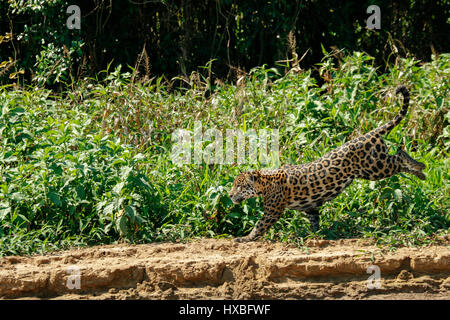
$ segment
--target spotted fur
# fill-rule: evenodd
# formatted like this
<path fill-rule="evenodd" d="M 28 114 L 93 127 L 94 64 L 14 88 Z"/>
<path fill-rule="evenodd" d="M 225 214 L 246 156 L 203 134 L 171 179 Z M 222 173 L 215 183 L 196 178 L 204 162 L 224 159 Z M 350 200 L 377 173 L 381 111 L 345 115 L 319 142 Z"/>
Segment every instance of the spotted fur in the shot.
<path fill-rule="evenodd" d="M 404 171 L 414 175 L 423 180 L 425 176 L 422 172 L 426 165 L 413 159 L 401 149 L 394 155 L 390 155 L 382 137 L 390 132 L 403 119 L 407 112 L 409 104 L 409 92 L 403 85 L 395 90 L 403 95 L 403 105 L 398 115 L 392 120 L 380 127 L 333 150 L 314 162 L 300 165 L 287 165 L 275 170 L 265 170 L 246 172 L 236 177 L 229 195 L 234 204 L 240 204 L 243 200 L 255 197 L 264 197 L 264 214 L 248 236 L 236 239 L 236 241 L 251 241 L 264 234 L 280 217 L 286 208 L 306 212 L 314 231 L 319 228 L 319 208 L 322 204 L 335 198 L 356 178 L 360 178 L 374 181 L 386 178 Z"/>

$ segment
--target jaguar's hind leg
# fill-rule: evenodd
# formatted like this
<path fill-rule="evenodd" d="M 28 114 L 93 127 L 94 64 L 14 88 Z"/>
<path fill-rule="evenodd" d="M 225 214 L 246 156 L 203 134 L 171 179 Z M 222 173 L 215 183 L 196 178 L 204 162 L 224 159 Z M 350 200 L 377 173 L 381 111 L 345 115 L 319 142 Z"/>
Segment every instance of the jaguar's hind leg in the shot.
<path fill-rule="evenodd" d="M 425 179 L 425 175 L 423 174 L 422 170 L 426 168 L 425 164 L 422 163 L 415 160 L 411 157 L 404 151 L 400 149 L 396 154 L 402 161 L 401 167 L 401 171 L 409 173 L 416 175 L 419 179 L 423 180 Z"/>
<path fill-rule="evenodd" d="M 383 179 L 392 176 L 401 172 L 407 172 L 415 175 L 424 181 L 425 175 L 421 172 L 425 167 L 425 165 L 413 159 L 404 151 L 400 149 L 396 154 L 391 156 L 386 153 L 382 153 L 377 156 L 377 158 L 372 157 L 371 161 L 365 161 L 361 170 L 361 178 L 367 179 L 373 181 Z"/>
<path fill-rule="evenodd" d="M 308 219 L 309 219 L 312 226 L 313 231 L 316 232 L 319 228 L 319 223 L 320 219 L 319 215 L 319 211 L 317 208 L 313 208 L 306 211 L 305 212 L 307 215 Z"/>

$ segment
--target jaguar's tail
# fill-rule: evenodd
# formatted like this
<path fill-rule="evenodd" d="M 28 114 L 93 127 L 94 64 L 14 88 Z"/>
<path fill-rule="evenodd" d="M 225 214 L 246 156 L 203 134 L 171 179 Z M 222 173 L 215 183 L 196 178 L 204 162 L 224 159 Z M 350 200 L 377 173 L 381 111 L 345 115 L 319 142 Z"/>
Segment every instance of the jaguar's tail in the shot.
<path fill-rule="evenodd" d="M 379 133 L 377 134 L 383 135 L 387 134 L 396 126 L 397 126 L 404 117 L 406 115 L 409 105 L 410 96 L 408 91 L 405 86 L 398 86 L 395 92 L 396 94 L 401 93 L 403 96 L 403 105 L 398 115 L 395 116 L 395 118 L 382 126 L 374 130 L 375 132 L 373 133 Z"/>

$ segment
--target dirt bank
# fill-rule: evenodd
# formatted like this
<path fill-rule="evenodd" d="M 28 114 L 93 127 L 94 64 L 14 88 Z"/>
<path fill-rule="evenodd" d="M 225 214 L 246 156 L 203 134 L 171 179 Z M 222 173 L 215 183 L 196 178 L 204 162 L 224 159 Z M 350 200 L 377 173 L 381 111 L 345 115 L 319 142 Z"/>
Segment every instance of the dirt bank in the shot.
<path fill-rule="evenodd" d="M 164 243 L 144 245 L 108 245 L 60 252 L 43 256 L 0 258 L 0 298 L 120 299 L 341 299 L 408 299 L 412 298 L 427 299 L 450 299 L 450 238 L 439 245 L 416 248 L 400 248 L 393 252 L 376 246 L 367 241 L 357 240 L 341 240 L 337 241 L 311 240 L 302 249 L 288 244 L 266 242 L 236 243 L 229 240 L 204 239 L 185 243 Z M 378 270 L 380 282 L 376 281 Z"/>

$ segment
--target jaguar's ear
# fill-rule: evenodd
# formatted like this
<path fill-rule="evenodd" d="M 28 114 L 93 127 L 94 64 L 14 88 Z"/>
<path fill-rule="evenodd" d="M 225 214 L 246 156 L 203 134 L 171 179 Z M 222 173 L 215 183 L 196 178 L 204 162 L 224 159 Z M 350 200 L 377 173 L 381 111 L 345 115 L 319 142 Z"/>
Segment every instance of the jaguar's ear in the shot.
<path fill-rule="evenodd" d="M 260 172 L 257 170 L 255 171 L 249 172 L 248 178 L 250 182 L 254 183 L 255 182 L 259 180 L 261 175 L 260 176 Z"/>

